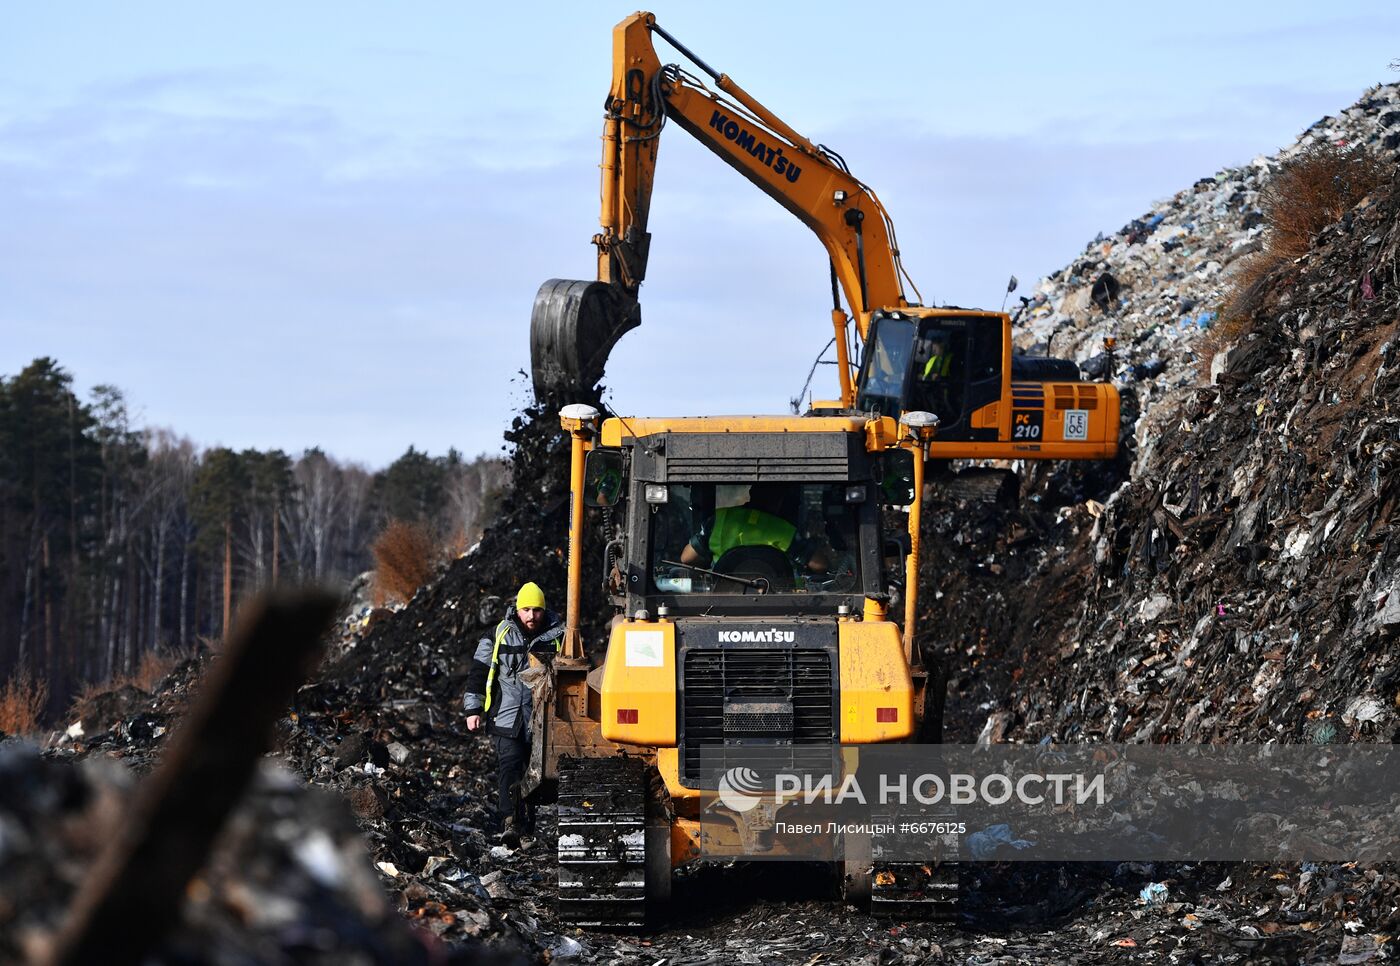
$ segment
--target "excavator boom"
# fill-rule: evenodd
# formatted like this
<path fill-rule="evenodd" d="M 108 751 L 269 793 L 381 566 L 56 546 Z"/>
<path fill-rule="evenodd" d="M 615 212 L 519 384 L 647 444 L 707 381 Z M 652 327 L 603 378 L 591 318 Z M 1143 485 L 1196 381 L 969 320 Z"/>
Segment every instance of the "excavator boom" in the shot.
<path fill-rule="evenodd" d="M 536 392 L 540 397 L 590 388 L 601 376 L 608 353 L 622 335 L 640 323 L 639 286 L 645 277 L 650 241 L 647 225 L 661 133 L 668 120 L 676 123 L 812 229 L 823 244 L 850 309 L 849 317 L 839 304 L 832 306 L 844 403 L 854 403 L 845 339 L 848 319 L 853 317 L 862 340 L 867 336 L 873 309 L 906 306 L 891 222 L 875 194 L 849 172 L 838 155 L 800 135 L 727 76 L 713 70 L 658 25 L 651 13 L 636 13 L 617 25 L 613 33 L 613 78 L 606 104 L 601 171 L 601 231 L 592 239 L 597 248 L 597 279 L 593 282 L 550 280 L 537 293 L 532 320 L 532 360 Z M 712 81 L 717 91 L 676 64 L 663 66 L 651 41 L 657 33 Z"/>

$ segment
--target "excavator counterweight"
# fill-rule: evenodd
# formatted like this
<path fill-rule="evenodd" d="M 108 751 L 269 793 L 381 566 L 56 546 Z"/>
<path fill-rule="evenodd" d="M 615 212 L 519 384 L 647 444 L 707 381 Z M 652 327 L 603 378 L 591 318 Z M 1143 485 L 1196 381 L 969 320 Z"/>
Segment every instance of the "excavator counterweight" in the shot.
<path fill-rule="evenodd" d="M 531 344 L 532 376 L 536 398 L 543 399 L 551 395 L 563 397 L 589 389 L 601 379 L 608 356 L 620 337 L 640 323 L 640 305 L 617 285 L 598 281 L 550 279 L 539 288 L 535 298 L 531 320 Z"/>

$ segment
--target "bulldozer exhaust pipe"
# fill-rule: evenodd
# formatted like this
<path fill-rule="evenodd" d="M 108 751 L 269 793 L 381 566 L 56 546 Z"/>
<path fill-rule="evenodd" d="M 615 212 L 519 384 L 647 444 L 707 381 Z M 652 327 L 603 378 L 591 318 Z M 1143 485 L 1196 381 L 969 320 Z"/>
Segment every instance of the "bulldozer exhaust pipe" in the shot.
<path fill-rule="evenodd" d="M 582 567 L 584 488 L 585 464 L 600 413 L 592 407 L 582 404 L 564 406 L 560 413 L 561 427 L 571 435 L 570 494 L 570 522 L 567 565 L 567 584 L 565 632 L 561 654 L 565 659 L 580 660 L 585 657 L 580 630 L 580 604 Z"/>

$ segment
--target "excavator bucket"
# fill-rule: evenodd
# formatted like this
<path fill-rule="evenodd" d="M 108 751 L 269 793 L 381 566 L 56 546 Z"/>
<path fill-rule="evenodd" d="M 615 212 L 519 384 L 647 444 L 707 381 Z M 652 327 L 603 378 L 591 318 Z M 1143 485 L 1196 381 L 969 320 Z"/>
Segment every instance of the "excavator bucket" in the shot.
<path fill-rule="evenodd" d="M 592 388 L 601 378 L 611 349 L 623 334 L 640 324 L 640 308 L 636 299 L 617 286 L 605 282 L 552 279 L 545 282 L 536 293 L 531 320 L 531 352 L 533 384 L 537 400 L 552 394 L 563 396 Z"/>

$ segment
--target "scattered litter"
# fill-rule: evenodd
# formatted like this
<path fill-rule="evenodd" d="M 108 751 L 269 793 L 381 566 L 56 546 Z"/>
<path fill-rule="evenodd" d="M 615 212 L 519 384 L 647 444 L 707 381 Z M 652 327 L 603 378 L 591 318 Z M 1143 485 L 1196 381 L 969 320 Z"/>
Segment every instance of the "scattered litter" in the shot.
<path fill-rule="evenodd" d="M 1008 824 L 996 824 L 967 836 L 965 842 L 970 854 L 975 860 L 982 861 L 989 860 L 1001 847 L 1009 847 L 1016 850 L 1024 849 L 1033 845 L 1032 841 L 1013 838 Z"/>
<path fill-rule="evenodd" d="M 1165 905 L 1168 895 L 1168 888 L 1166 884 L 1161 882 L 1155 882 L 1149 884 L 1140 891 L 1139 896 L 1140 901 L 1149 908 Z"/>

